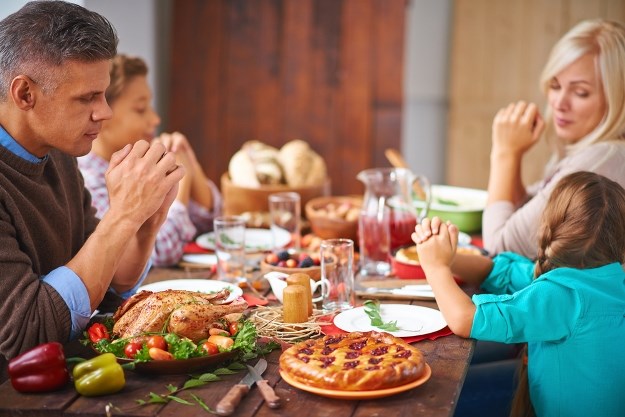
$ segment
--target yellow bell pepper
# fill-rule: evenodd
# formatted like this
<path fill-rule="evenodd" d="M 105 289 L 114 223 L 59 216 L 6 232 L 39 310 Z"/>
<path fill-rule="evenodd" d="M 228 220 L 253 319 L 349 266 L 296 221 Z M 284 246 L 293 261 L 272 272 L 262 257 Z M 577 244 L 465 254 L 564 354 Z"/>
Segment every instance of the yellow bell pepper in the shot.
<path fill-rule="evenodd" d="M 73 375 L 75 387 L 78 393 L 84 396 L 95 396 L 111 394 L 120 391 L 125 385 L 125 377 L 124 372 L 121 366 L 117 361 L 113 353 L 104 353 L 92 359 L 80 363 L 75 366 L 73 370 Z"/>

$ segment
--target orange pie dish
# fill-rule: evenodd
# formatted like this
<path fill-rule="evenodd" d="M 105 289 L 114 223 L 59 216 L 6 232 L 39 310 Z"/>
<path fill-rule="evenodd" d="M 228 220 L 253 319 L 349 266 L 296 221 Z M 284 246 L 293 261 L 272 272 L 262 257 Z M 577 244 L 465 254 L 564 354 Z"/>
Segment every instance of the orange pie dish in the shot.
<path fill-rule="evenodd" d="M 431 376 L 432 372 L 430 366 L 425 363 L 425 369 L 422 376 L 416 380 L 404 385 L 399 386 L 387 389 L 374 390 L 368 391 L 352 391 L 332 390 L 313 387 L 297 381 L 292 378 L 285 372 L 280 369 L 280 374 L 284 381 L 290 385 L 301 390 L 322 396 L 337 399 L 357 400 L 374 399 L 381 398 L 401 393 L 417 387 L 425 383 Z"/>

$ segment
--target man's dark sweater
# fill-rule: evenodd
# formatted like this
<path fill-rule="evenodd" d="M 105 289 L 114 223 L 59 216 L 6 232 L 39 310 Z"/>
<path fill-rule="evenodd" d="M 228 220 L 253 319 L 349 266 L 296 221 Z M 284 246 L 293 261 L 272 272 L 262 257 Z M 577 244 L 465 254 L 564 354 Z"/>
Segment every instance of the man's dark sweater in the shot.
<path fill-rule="evenodd" d="M 40 280 L 42 276 L 65 264 L 76 255 L 97 225 L 95 211 L 91 206 L 91 198 L 84 186 L 75 158 L 53 150 L 43 162 L 36 164 L 26 161 L 0 146 L 0 300 L 0 381 L 6 379 L 5 371 L 7 359 L 41 343 L 52 341 L 68 342 L 71 326 L 70 311 L 61 296 L 49 285 Z"/>

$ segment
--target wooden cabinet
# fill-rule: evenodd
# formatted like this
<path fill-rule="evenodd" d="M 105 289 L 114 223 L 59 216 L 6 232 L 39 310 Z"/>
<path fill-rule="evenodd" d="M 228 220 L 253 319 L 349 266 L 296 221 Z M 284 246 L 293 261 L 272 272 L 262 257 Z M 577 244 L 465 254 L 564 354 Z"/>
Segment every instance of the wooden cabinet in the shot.
<path fill-rule="evenodd" d="M 331 178 L 333 194 L 361 193 L 362 188 L 355 177 L 360 170 L 375 166 L 388 166 L 382 151 L 388 147 L 400 147 L 403 89 L 403 52 L 405 0 L 186 0 L 173 2 L 170 90 L 170 130 L 179 130 L 189 137 L 208 176 L 217 182 L 227 167 L 230 158 L 246 141 L 255 139 L 277 147 L 293 139 L 303 139 L 325 158 Z"/>

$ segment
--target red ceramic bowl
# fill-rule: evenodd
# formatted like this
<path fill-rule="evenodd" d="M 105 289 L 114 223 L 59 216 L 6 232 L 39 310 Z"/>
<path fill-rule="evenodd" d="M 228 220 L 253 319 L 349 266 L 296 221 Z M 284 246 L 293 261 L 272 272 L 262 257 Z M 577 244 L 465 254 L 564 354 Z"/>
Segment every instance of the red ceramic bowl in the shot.
<path fill-rule="evenodd" d="M 397 278 L 404 279 L 425 279 L 425 274 L 421 266 L 418 261 L 418 257 L 415 245 L 411 246 L 403 247 L 395 251 L 391 259 L 392 272 Z"/>
<path fill-rule="evenodd" d="M 424 272 L 418 260 L 418 256 L 415 245 L 400 248 L 395 251 L 391 260 L 392 273 L 397 277 L 401 279 L 425 279 L 426 277 Z M 457 252 L 458 253 L 468 254 L 481 256 L 482 254 L 478 248 L 474 247 L 458 247 Z M 462 278 L 454 274 L 454 278 L 460 285 L 462 282 Z"/>

